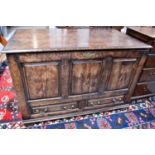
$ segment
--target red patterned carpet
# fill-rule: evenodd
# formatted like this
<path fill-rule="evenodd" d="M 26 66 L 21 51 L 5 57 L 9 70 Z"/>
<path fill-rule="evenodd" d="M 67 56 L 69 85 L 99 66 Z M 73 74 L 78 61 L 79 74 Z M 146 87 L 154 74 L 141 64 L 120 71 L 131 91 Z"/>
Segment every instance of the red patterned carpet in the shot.
<path fill-rule="evenodd" d="M 2 123 L 10 121 L 14 121 L 21 120 L 22 118 L 21 114 L 18 110 L 18 108 L 17 104 L 15 90 L 14 92 L 11 76 L 10 78 L 10 73 L 8 67 L 3 66 L 5 67 L 4 71 L 1 72 L 0 79 L 0 123 Z M 2 67 L 1 68 L 2 70 Z"/>

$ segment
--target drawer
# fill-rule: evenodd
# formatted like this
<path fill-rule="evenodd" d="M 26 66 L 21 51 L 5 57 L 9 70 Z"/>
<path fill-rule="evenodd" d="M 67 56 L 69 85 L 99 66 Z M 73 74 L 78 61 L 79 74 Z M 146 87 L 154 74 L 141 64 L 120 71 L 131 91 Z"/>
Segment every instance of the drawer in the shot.
<path fill-rule="evenodd" d="M 115 105 L 123 103 L 123 96 L 119 96 L 117 97 L 108 98 L 104 99 L 106 98 L 102 99 L 90 100 L 88 102 L 88 107 L 103 107 L 108 106 Z"/>
<path fill-rule="evenodd" d="M 145 67 L 150 68 L 154 68 L 155 66 L 155 54 L 149 54 L 146 61 L 145 66 Z"/>
<path fill-rule="evenodd" d="M 140 78 L 139 82 L 154 81 L 155 81 L 155 68 L 147 68 L 149 69 L 145 68 L 144 68 L 142 72 L 142 74 Z"/>
<path fill-rule="evenodd" d="M 155 93 L 155 82 L 149 82 L 151 83 L 141 84 L 137 84 L 135 89 L 133 97 L 134 96 L 140 96 L 149 95 L 150 93 L 150 95 Z"/>
<path fill-rule="evenodd" d="M 56 114 L 67 111 L 78 110 L 78 106 L 77 102 L 73 102 L 73 103 L 66 104 L 56 105 L 43 106 L 37 107 L 32 107 L 32 110 L 34 114 L 45 113 L 49 113 L 50 112 L 54 114 Z"/>

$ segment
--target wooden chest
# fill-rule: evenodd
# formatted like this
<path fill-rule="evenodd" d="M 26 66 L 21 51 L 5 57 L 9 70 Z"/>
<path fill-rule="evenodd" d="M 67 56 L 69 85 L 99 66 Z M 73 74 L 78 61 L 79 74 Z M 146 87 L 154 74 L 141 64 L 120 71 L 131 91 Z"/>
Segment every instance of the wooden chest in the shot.
<path fill-rule="evenodd" d="M 39 29 L 17 30 L 15 34 L 3 52 L 6 53 L 11 74 L 17 95 L 19 108 L 26 122 L 33 122 L 81 115 L 128 106 L 127 105 L 133 93 L 142 69 L 151 46 L 141 42 L 116 30 L 108 29 L 92 29 L 86 28 L 84 29 Z"/>
<path fill-rule="evenodd" d="M 152 96 L 155 95 L 155 28 L 151 27 L 128 27 L 127 30 L 127 34 L 140 40 L 151 45 L 153 47 L 148 54 L 147 59 L 144 66 L 139 78 L 139 80 L 135 89 L 133 96 L 133 98 L 139 98 L 148 96 Z"/>

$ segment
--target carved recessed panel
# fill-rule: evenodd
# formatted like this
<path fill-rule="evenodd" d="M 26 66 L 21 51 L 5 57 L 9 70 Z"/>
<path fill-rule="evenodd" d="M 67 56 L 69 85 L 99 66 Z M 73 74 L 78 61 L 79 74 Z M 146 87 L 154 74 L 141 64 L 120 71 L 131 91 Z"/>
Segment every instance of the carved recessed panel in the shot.
<path fill-rule="evenodd" d="M 59 96 L 59 88 L 58 90 L 59 82 L 59 64 L 56 62 L 50 62 L 52 63 L 47 62 L 44 63 L 32 63 L 24 64 L 23 67 L 25 83 L 25 87 L 27 88 L 29 99 L 41 99 L 46 98 L 55 97 Z"/>
<path fill-rule="evenodd" d="M 100 76 L 101 72 L 102 65 L 102 61 L 96 61 L 90 60 L 86 61 L 74 61 L 72 65 L 71 76 L 71 81 L 72 79 L 71 86 L 71 94 L 73 95 L 91 93 L 96 92 L 98 91 L 99 81 Z"/>
<path fill-rule="evenodd" d="M 115 59 L 113 62 L 112 68 L 109 81 L 108 83 L 108 87 L 107 90 L 113 90 L 124 89 L 129 87 L 130 80 L 132 80 L 134 72 L 136 68 L 136 59 Z"/>

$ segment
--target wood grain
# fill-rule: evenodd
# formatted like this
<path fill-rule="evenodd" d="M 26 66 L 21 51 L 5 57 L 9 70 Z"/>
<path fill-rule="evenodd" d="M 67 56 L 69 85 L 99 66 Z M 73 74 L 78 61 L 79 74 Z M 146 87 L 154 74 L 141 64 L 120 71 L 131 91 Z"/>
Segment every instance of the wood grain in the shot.
<path fill-rule="evenodd" d="M 63 118 L 69 116 L 74 117 L 72 116 L 80 115 L 107 110 L 118 108 L 125 107 L 130 100 L 134 92 L 137 87 L 140 76 L 151 46 L 141 42 L 118 31 L 110 29 L 96 28 L 98 29 L 92 28 L 90 29 L 87 28 L 83 29 L 66 29 L 44 30 L 21 30 L 17 31 L 4 51 L 7 55 L 9 65 L 18 99 L 19 108 L 23 115 L 24 120 L 35 118 L 31 121 L 49 120 L 47 119 Z M 148 68 L 153 64 L 153 59 L 151 64 L 145 63 Z M 149 89 L 150 93 L 154 93 L 154 91 Z M 148 80 L 146 76 L 143 78 Z"/>
<path fill-rule="evenodd" d="M 155 28 L 153 27 L 145 26 L 147 27 L 142 26 L 144 27 L 128 27 L 127 30 L 127 34 L 144 42 L 147 43 L 152 46 L 152 50 L 151 48 L 149 52 L 148 52 L 146 61 L 143 68 L 143 71 L 142 71 L 138 80 L 138 85 L 136 87 L 132 98 L 139 98 L 151 96 L 154 96 L 154 91 L 155 85 L 153 84 L 155 81 L 154 70 L 155 72 Z M 152 86 L 151 84 L 152 82 Z M 150 91 L 149 89 L 150 87 Z"/>
<path fill-rule="evenodd" d="M 55 97 L 59 96 L 58 88 L 59 84 L 60 84 L 58 79 L 59 75 L 58 70 L 59 70 L 58 65 L 58 63 L 35 63 L 33 64 L 26 64 L 24 65 L 24 69 L 26 77 L 27 86 L 29 93 L 30 99 L 35 99 L 44 98 Z"/>
<path fill-rule="evenodd" d="M 112 29 L 106 29 L 102 28 L 98 29 L 93 28 L 75 29 L 59 29 L 55 28 L 57 29 L 22 29 L 17 30 L 5 48 L 3 52 L 6 53 L 24 53 L 41 52 L 43 53 L 48 51 L 50 52 L 71 50 L 69 51 L 76 50 L 89 50 L 87 49 L 95 50 L 100 49 L 104 50 L 109 49 L 140 49 L 151 48 L 151 46 L 147 44 L 141 42 L 116 30 Z"/>
<path fill-rule="evenodd" d="M 11 54 L 7 55 L 8 65 L 9 63 L 9 68 L 11 73 L 11 77 L 12 77 L 15 90 L 16 93 L 18 98 L 18 103 L 19 111 L 21 112 L 24 119 L 28 119 L 30 116 L 30 108 L 26 101 L 27 99 L 25 93 L 23 82 L 19 67 L 17 62 L 18 60 L 16 59 L 16 55 L 9 55 Z"/>

